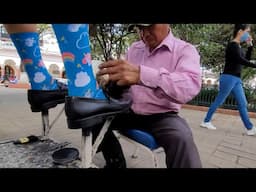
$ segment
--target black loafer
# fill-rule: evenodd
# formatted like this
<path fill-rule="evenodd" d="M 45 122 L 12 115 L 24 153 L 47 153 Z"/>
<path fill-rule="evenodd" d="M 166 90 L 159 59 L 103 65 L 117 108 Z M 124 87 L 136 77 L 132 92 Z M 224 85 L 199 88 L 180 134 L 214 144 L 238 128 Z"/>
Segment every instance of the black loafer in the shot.
<path fill-rule="evenodd" d="M 121 99 L 124 93 L 128 91 L 130 87 L 131 86 L 119 86 L 114 82 L 110 81 L 108 84 L 103 87 L 102 87 L 104 94 L 105 92 L 106 97 L 111 97 L 115 99 Z"/>
<path fill-rule="evenodd" d="M 59 89 L 55 90 L 28 90 L 28 101 L 31 106 L 31 111 L 34 112 L 40 112 L 44 110 L 48 110 L 49 109 L 57 106 L 57 104 L 60 104 L 65 102 L 65 96 L 69 95 L 68 94 L 67 86 L 64 84 L 58 82 L 58 85 Z"/>
<path fill-rule="evenodd" d="M 76 129 L 80 128 L 85 129 L 94 127 L 96 125 L 103 123 L 106 119 L 106 118 L 128 111 L 132 103 L 132 101 L 131 100 L 127 100 L 123 101 L 114 99 L 113 98 L 109 98 L 105 100 L 101 100 L 92 98 L 78 97 L 71 97 L 67 96 L 65 100 L 65 111 L 67 118 L 68 127 L 71 129 Z"/>

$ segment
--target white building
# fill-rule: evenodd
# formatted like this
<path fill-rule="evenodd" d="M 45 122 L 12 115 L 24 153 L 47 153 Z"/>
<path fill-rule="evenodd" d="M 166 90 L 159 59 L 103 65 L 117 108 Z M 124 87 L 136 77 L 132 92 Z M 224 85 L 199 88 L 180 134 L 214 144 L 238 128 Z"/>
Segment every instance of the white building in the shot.
<path fill-rule="evenodd" d="M 27 81 L 26 72 L 25 74 L 23 66 L 21 66 L 21 61 L 15 47 L 1 44 L 0 47 L 0 78 L 3 78 L 4 75 L 8 75 L 10 77 L 14 77 L 19 81 Z M 54 77 L 61 77 L 64 70 L 64 67 L 60 53 L 56 52 L 52 52 L 42 51 L 42 58 L 46 67 L 49 71 Z"/>
<path fill-rule="evenodd" d="M 28 83 L 28 80 L 26 72 L 24 70 L 23 66 L 21 66 L 21 61 L 15 47 L 11 46 L 2 46 L 4 45 L 0 46 L 0 79 L 3 80 L 4 75 L 8 75 L 8 77 L 14 78 L 18 81 L 16 82 L 24 83 Z M 46 67 L 53 77 L 60 78 L 64 77 L 63 76 L 63 71 L 65 70 L 60 53 L 61 52 L 57 52 L 49 51 L 50 50 L 44 51 L 42 48 L 41 55 L 42 53 L 42 58 Z M 98 66 L 101 62 L 102 61 L 94 60 L 92 62 L 93 69 L 95 73 L 96 73 Z"/>
<path fill-rule="evenodd" d="M 0 24 L 0 83 L 6 74 L 9 78 L 15 78 L 19 82 L 28 82 L 28 78 L 23 66 L 21 66 L 21 61 L 16 49 L 13 44 L 5 30 L 2 24 Z M 64 66 L 58 45 L 57 40 L 54 34 L 49 32 L 44 34 L 42 38 L 43 43 L 40 49 L 44 63 L 46 67 L 53 77 L 59 78 L 63 77 Z M 94 73 L 97 69 L 98 64 L 102 61 L 92 60 Z"/>

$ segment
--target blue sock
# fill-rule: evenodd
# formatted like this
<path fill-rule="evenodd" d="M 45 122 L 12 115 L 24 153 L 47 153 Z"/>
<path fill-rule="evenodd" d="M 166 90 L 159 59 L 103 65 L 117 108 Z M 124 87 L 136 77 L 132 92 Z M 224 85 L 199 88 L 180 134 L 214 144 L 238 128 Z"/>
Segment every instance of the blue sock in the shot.
<path fill-rule="evenodd" d="M 34 32 L 23 32 L 21 33 L 16 33 L 10 34 L 10 36 L 14 44 L 21 59 L 21 61 L 24 65 L 26 71 L 31 85 L 31 89 L 36 90 L 52 90 L 57 89 L 57 82 L 52 77 L 49 73 L 44 64 L 42 60 L 39 44 L 39 37 L 38 33 Z"/>
<path fill-rule="evenodd" d="M 56 35 L 61 53 L 65 68 L 67 79 L 68 77 L 68 96 L 80 96 L 89 98 L 104 99 L 106 98 L 101 90 L 97 85 L 96 79 L 93 73 L 92 65 L 91 60 L 91 56 L 88 24 L 52 24 L 53 28 Z"/>

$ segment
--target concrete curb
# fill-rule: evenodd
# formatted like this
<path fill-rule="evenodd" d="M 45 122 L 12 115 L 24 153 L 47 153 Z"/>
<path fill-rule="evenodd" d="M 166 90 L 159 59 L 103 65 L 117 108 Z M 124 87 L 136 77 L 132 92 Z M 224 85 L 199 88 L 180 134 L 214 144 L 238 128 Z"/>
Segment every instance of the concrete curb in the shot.
<path fill-rule="evenodd" d="M 17 88 L 26 89 L 30 89 L 30 84 L 26 83 L 18 83 L 16 84 L 9 84 L 8 87 L 11 88 Z"/>
<path fill-rule="evenodd" d="M 235 116 L 239 116 L 239 111 L 237 110 L 232 110 L 228 109 L 218 108 L 216 112 L 219 113 L 231 115 Z M 198 106 L 185 104 L 186 105 L 181 106 L 185 109 L 190 109 L 194 110 L 203 111 L 207 112 L 209 107 L 202 106 Z M 256 118 L 256 113 L 254 112 L 248 112 L 250 118 Z"/>

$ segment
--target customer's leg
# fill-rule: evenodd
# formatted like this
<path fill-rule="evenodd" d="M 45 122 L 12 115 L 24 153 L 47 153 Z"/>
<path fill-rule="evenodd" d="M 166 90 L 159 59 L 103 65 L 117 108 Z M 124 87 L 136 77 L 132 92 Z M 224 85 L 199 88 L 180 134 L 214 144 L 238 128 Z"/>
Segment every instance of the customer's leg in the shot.
<path fill-rule="evenodd" d="M 6 24 L 4 25 L 12 40 L 16 48 L 27 73 L 31 85 L 31 89 L 36 90 L 53 90 L 58 88 L 56 80 L 54 80 L 47 70 L 43 62 L 41 55 L 39 43 L 39 35 L 37 31 L 36 24 Z"/>
<path fill-rule="evenodd" d="M 90 98 L 105 99 L 105 97 L 101 89 L 98 88 L 95 77 L 93 73 L 91 58 L 90 44 L 89 35 L 89 25 L 85 24 L 52 24 L 53 28 L 56 35 L 61 53 L 65 68 L 66 75 L 68 79 L 68 92 L 69 96 L 78 96 Z"/>
<path fill-rule="evenodd" d="M 87 129 L 103 122 L 109 117 L 120 113 L 128 109 L 131 105 L 131 101 L 118 101 L 110 98 L 107 100 L 102 89 L 97 86 L 96 79 L 93 73 L 90 50 L 89 31 L 89 25 L 85 24 L 53 24 L 53 28 L 56 35 L 63 60 L 68 81 L 68 96 L 65 100 L 65 110 L 67 118 L 68 126 L 71 129 L 75 129 L 80 128 Z"/>
<path fill-rule="evenodd" d="M 232 91 L 232 93 L 234 96 L 238 104 L 238 108 L 240 115 L 241 118 L 245 127 L 249 130 L 253 128 L 253 125 L 249 118 L 248 113 L 247 106 L 247 102 L 243 87 L 242 86 L 242 81 L 240 80 L 235 86 Z"/>
<path fill-rule="evenodd" d="M 68 126 L 71 129 L 76 129 L 81 128 L 85 131 L 93 131 L 93 141 L 98 134 L 104 122 L 109 116 L 113 116 L 126 110 L 130 107 L 131 103 L 130 101 L 120 102 L 116 100 L 106 99 L 102 89 L 97 86 L 96 79 L 93 73 L 90 50 L 89 31 L 89 25 L 85 24 L 53 24 L 53 28 L 56 35 L 61 53 L 65 68 L 66 75 L 68 79 L 68 93 L 69 97 L 66 97 L 65 106 L 65 110 L 67 118 Z M 106 158 L 107 165 L 112 168 L 118 168 L 125 167 L 124 157 L 118 153 L 108 155 L 103 152 Z M 119 151 L 120 144 L 111 131 L 106 133 L 105 137 L 109 138 L 114 145 L 110 147 L 114 150 L 116 145 Z M 105 147 L 104 139 L 100 146 Z M 120 164 L 117 160 L 121 159 Z"/>

